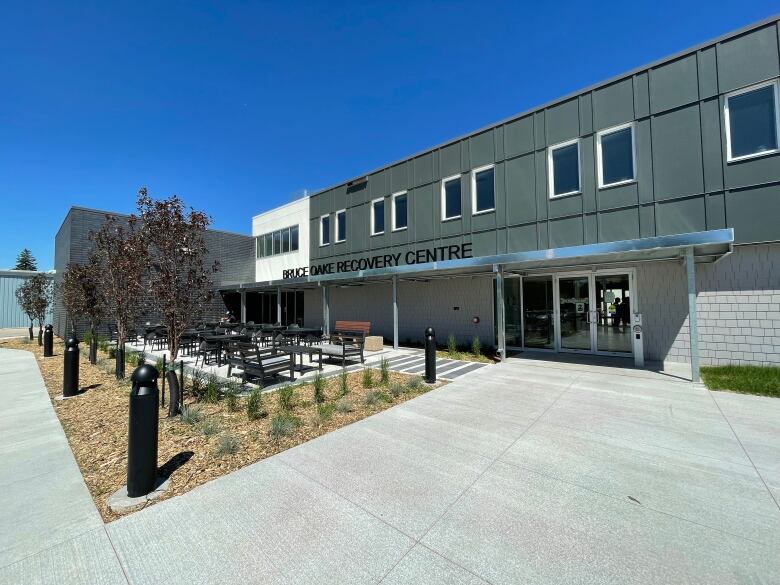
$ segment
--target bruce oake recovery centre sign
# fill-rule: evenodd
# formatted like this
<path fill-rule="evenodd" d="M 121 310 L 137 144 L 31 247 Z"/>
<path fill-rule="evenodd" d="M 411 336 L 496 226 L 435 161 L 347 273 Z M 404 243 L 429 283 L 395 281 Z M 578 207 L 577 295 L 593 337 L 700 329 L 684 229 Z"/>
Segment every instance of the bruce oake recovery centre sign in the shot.
<path fill-rule="evenodd" d="M 284 270 L 282 278 L 287 279 L 342 273 L 388 268 L 403 265 L 419 264 L 468 258 L 472 258 L 472 243 L 443 246 L 409 251 L 405 253 L 392 253 L 313 264 L 307 267 L 301 267 Z"/>

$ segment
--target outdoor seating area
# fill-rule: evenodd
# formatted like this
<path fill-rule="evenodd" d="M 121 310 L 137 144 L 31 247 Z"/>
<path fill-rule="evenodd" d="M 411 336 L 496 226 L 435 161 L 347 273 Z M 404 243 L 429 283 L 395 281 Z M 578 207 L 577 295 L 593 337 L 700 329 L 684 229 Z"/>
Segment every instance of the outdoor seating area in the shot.
<path fill-rule="evenodd" d="M 177 360 L 190 369 L 195 369 L 227 379 L 239 379 L 242 383 L 267 387 L 282 382 L 294 381 L 310 374 L 338 369 L 352 365 L 356 366 L 365 362 L 365 338 L 370 330 L 370 323 L 354 321 L 337 321 L 333 333 L 324 336 L 322 329 L 294 324 L 289 325 L 246 322 L 202 322 L 182 333 Z M 132 332 L 127 347 L 157 359 L 170 358 L 170 339 L 165 325 L 148 323 Z M 112 335 L 116 339 L 115 330 Z"/>

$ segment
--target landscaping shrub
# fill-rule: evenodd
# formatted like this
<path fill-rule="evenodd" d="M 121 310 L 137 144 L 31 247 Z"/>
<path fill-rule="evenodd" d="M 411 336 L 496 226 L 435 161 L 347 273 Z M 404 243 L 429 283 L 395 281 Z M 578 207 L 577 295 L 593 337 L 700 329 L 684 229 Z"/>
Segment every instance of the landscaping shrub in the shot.
<path fill-rule="evenodd" d="M 405 389 L 404 385 L 399 382 L 394 382 L 390 384 L 389 389 L 390 394 L 395 398 L 397 398 L 404 393 Z"/>
<path fill-rule="evenodd" d="M 215 454 L 219 456 L 231 455 L 236 453 L 240 444 L 238 438 L 231 434 L 224 434 L 218 438 Z"/>
<path fill-rule="evenodd" d="M 378 403 L 380 399 L 380 392 L 376 391 L 370 391 L 366 394 L 365 401 L 366 405 L 372 406 Z"/>
<path fill-rule="evenodd" d="M 325 387 L 326 381 L 324 377 L 318 372 L 315 376 L 313 380 L 313 388 L 314 402 L 317 404 L 321 404 L 325 402 Z"/>
<path fill-rule="evenodd" d="M 200 429 L 201 433 L 205 436 L 209 436 L 219 433 L 220 429 L 216 422 L 207 419 L 200 425 Z"/>
<path fill-rule="evenodd" d="M 338 396 L 341 397 L 345 396 L 349 393 L 348 380 L 348 374 L 345 368 L 343 368 L 339 376 L 339 389 Z"/>
<path fill-rule="evenodd" d="M 295 400 L 295 394 L 294 387 L 290 385 L 286 385 L 278 390 L 278 403 L 281 410 L 285 412 L 289 412 L 293 409 Z"/>
<path fill-rule="evenodd" d="M 389 382 L 389 375 L 390 375 L 388 359 L 382 358 L 380 362 L 380 383 L 386 386 Z"/>
<path fill-rule="evenodd" d="M 205 401 L 212 404 L 217 403 L 219 398 L 219 392 L 220 386 L 218 377 L 214 374 L 210 374 L 207 380 L 205 394 Z"/>
<path fill-rule="evenodd" d="M 241 389 L 239 384 L 235 381 L 230 380 L 225 388 L 226 405 L 228 412 L 237 412 L 239 409 L 238 400 L 238 396 Z"/>
<path fill-rule="evenodd" d="M 351 401 L 346 398 L 341 398 L 336 404 L 336 410 L 340 413 L 349 413 L 353 411 L 354 407 Z"/>
<path fill-rule="evenodd" d="M 447 350 L 449 354 L 453 355 L 458 353 L 458 350 L 455 336 L 453 334 L 449 334 L 447 342 Z"/>
<path fill-rule="evenodd" d="M 191 389 L 192 395 L 196 401 L 200 402 L 204 400 L 205 396 L 206 382 L 206 373 L 198 369 L 193 371 L 191 378 Z"/>
<path fill-rule="evenodd" d="M 474 336 L 472 340 L 471 349 L 473 356 L 479 357 L 482 352 L 482 348 L 480 339 L 478 336 Z"/>
<path fill-rule="evenodd" d="M 331 418 L 334 411 L 335 411 L 336 405 L 332 403 L 325 403 L 321 404 L 317 404 L 315 409 L 314 422 L 317 426 L 320 426 L 327 422 Z"/>
<path fill-rule="evenodd" d="M 418 391 L 422 388 L 423 382 L 422 378 L 416 375 L 407 381 L 407 388 L 411 391 Z"/>
<path fill-rule="evenodd" d="M 300 424 L 300 420 L 296 417 L 288 413 L 281 413 L 274 416 L 271 421 L 269 432 L 270 437 L 275 440 L 293 434 Z"/>
<path fill-rule="evenodd" d="M 97 345 L 99 350 L 103 352 L 108 353 L 109 347 L 109 340 L 103 337 L 98 337 Z"/>
<path fill-rule="evenodd" d="M 364 367 L 362 371 L 362 384 L 363 388 L 371 388 L 373 385 L 373 378 L 372 371 L 369 367 Z"/>
<path fill-rule="evenodd" d="M 247 415 L 249 420 L 257 420 L 264 417 L 268 414 L 263 405 L 262 394 L 259 389 L 253 389 L 248 398 L 247 403 Z"/>
<path fill-rule="evenodd" d="M 204 418 L 200 410 L 197 406 L 187 405 L 182 406 L 181 418 L 181 422 L 193 425 L 198 423 Z"/>

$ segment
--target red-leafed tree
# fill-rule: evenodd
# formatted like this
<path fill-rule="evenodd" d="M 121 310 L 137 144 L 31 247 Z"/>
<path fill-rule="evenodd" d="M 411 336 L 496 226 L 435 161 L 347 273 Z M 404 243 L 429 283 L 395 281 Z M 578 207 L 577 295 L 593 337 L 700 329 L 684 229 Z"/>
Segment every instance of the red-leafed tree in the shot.
<path fill-rule="evenodd" d="M 130 331 L 136 324 L 144 308 L 148 257 L 146 244 L 136 216 L 131 215 L 126 222 L 118 219 L 114 216 L 107 215 L 106 220 L 99 229 L 91 234 L 93 245 L 92 254 L 94 258 L 98 286 L 101 291 L 105 315 L 114 320 L 117 330 L 116 375 L 118 379 L 124 378 L 124 348 Z"/>
<path fill-rule="evenodd" d="M 96 329 L 104 318 L 106 307 L 106 303 L 100 281 L 100 267 L 95 252 L 90 254 L 87 264 L 71 263 L 67 265 L 57 289 L 70 318 L 81 317 L 89 321 L 91 335 L 89 353 L 89 360 L 92 364 L 96 363 L 97 347 Z"/>
<path fill-rule="evenodd" d="M 171 365 L 177 359 L 183 332 L 203 316 L 213 297 L 213 283 L 211 276 L 220 269 L 218 263 L 207 265 L 207 249 L 204 238 L 205 232 L 211 221 L 207 214 L 185 206 L 184 202 L 176 195 L 160 200 L 151 199 L 146 188 L 140 188 L 137 203 L 145 242 L 149 245 L 148 297 L 153 311 L 159 315 L 168 332 Z M 169 415 L 177 414 L 180 396 L 175 371 L 166 372 L 171 394 Z"/>
<path fill-rule="evenodd" d="M 30 339 L 33 339 L 33 323 L 37 318 L 39 326 L 38 344 L 42 345 L 43 326 L 47 310 L 51 304 L 53 299 L 53 283 L 51 279 L 42 274 L 36 274 L 24 282 L 16 291 L 16 295 L 17 301 L 24 312 L 29 318 L 31 323 L 29 329 Z"/>

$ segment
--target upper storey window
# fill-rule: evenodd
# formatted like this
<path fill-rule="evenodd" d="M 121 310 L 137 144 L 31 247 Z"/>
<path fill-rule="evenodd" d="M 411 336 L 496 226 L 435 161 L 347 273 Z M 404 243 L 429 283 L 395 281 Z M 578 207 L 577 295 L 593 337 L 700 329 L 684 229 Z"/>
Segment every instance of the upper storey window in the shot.
<path fill-rule="evenodd" d="M 330 244 L 330 240 L 331 236 L 330 231 L 330 215 L 323 215 L 320 219 L 320 246 L 326 246 Z"/>
<path fill-rule="evenodd" d="M 778 80 L 749 87 L 727 95 L 725 101 L 725 110 L 727 153 L 728 161 L 736 161 L 778 152 L 778 134 L 780 126 L 780 117 L 778 110 Z"/>
<path fill-rule="evenodd" d="M 580 184 L 580 170 L 579 139 L 574 139 L 548 148 L 549 198 L 559 197 L 579 193 L 581 189 Z"/>
<path fill-rule="evenodd" d="M 441 192 L 441 198 L 442 220 L 447 220 L 460 218 L 462 213 L 461 188 L 460 174 L 452 177 L 447 178 L 442 181 Z"/>
<path fill-rule="evenodd" d="M 472 214 L 476 214 L 489 212 L 495 210 L 495 194 L 494 165 L 490 164 L 473 170 L 471 174 L 472 208 Z"/>
<path fill-rule="evenodd" d="M 385 211 L 384 198 L 379 198 L 372 201 L 371 206 L 371 235 L 379 235 L 384 233 L 385 229 Z"/>
<path fill-rule="evenodd" d="M 597 136 L 598 179 L 600 188 L 609 187 L 633 182 L 636 178 L 634 135 L 633 123 L 623 125 L 600 131 Z"/>
<path fill-rule="evenodd" d="M 336 213 L 336 243 L 344 242 L 346 239 L 346 222 L 347 224 L 346 210 L 341 210 Z"/>
<path fill-rule="evenodd" d="M 296 225 L 257 236 L 256 241 L 256 257 L 258 258 L 298 251 L 299 247 L 298 226 Z"/>
<path fill-rule="evenodd" d="M 408 201 L 407 192 L 403 191 L 395 194 L 392 197 L 392 205 L 393 231 L 405 230 L 408 226 Z"/>

